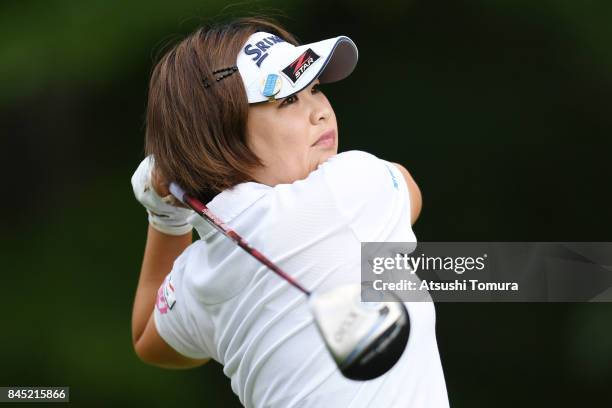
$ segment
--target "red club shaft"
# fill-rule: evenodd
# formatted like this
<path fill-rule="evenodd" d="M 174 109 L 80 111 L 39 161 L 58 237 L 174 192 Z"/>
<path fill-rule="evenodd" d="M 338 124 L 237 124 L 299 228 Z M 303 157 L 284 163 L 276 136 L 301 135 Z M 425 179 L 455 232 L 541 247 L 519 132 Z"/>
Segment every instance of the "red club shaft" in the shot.
<path fill-rule="evenodd" d="M 185 193 L 181 200 L 203 217 L 217 229 L 227 237 L 231 239 L 244 250 L 297 289 L 304 293 L 307 297 L 312 294 L 289 275 L 283 271 L 258 250 L 252 247 L 239 235 L 218 218 L 199 200 Z"/>

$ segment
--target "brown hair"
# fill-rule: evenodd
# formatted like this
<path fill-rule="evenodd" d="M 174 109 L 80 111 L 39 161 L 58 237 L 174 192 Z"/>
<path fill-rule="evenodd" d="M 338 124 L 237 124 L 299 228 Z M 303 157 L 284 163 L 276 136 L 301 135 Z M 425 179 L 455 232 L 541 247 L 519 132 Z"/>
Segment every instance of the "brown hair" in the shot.
<path fill-rule="evenodd" d="M 249 174 L 252 169 L 263 164 L 248 147 L 246 141 L 246 129 L 249 105 L 240 75 L 236 72 L 218 81 L 214 71 L 235 66 L 238 54 L 249 36 L 259 30 L 274 34 L 295 45 L 297 40 L 279 24 L 269 18 L 251 17 L 200 28 L 171 48 L 157 63 L 150 78 L 146 123 L 145 152 L 154 156 L 157 169 L 168 180 L 175 181 L 188 192 L 206 203 L 220 192 L 237 184 L 252 180 Z"/>

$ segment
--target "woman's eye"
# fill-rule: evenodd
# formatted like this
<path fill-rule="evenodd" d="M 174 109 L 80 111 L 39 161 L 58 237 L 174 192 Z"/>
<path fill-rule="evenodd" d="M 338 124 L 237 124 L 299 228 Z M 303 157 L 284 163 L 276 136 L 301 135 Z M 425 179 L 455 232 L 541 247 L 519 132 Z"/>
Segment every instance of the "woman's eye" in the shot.
<path fill-rule="evenodd" d="M 296 95 L 292 95 L 287 97 L 282 101 L 281 106 L 284 106 L 292 104 L 296 102 L 297 101 L 297 97 Z"/>
<path fill-rule="evenodd" d="M 285 99 L 281 102 L 280 107 L 290 105 L 297 102 L 298 100 L 297 94 L 296 94 L 283 98 Z M 314 94 L 322 92 L 321 89 L 319 82 L 318 84 L 313 85 L 311 89 L 311 93 Z"/>

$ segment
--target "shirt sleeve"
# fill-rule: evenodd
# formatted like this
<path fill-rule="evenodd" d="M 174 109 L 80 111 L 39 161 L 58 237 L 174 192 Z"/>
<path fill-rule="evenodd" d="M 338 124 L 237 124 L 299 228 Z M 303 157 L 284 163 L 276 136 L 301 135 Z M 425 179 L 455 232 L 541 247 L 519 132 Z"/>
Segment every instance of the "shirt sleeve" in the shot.
<path fill-rule="evenodd" d="M 340 212 L 347 218 L 350 225 L 359 240 L 363 242 L 385 240 L 385 234 L 396 222 L 406 222 L 410 228 L 410 200 L 407 185 L 399 169 L 392 163 L 378 158 L 370 153 L 355 150 L 341 153 L 330 159 L 325 169 L 325 178 Z"/>
<path fill-rule="evenodd" d="M 205 343 L 205 330 L 211 330 L 201 307 L 191 292 L 187 272 L 187 260 L 190 247 L 178 257 L 174 264 L 172 271 L 168 274 L 158 290 L 154 314 L 154 322 L 159 335 L 177 352 L 189 358 L 196 359 L 203 359 L 212 357 Z"/>

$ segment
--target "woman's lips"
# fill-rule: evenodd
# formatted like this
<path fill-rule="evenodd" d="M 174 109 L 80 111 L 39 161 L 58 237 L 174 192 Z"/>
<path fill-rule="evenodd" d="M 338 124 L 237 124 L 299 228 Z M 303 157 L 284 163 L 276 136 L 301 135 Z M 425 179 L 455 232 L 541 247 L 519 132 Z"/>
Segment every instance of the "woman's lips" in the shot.
<path fill-rule="evenodd" d="M 333 147 L 335 144 L 336 133 L 335 130 L 331 130 L 324 132 L 319 138 L 312 146 Z"/>

